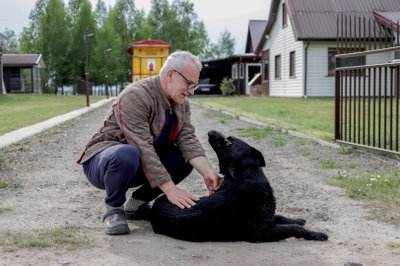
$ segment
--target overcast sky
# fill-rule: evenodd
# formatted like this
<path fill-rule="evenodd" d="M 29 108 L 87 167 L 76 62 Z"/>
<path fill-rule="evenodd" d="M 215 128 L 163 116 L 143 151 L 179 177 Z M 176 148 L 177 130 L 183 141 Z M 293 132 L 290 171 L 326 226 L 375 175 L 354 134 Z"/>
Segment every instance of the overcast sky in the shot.
<path fill-rule="evenodd" d="M 212 42 L 217 42 L 221 32 L 225 29 L 229 30 L 236 40 L 236 46 L 235 53 L 243 53 L 245 48 L 245 43 L 247 35 L 248 23 L 250 19 L 263 19 L 267 21 L 270 4 L 270 0 L 241 0 L 237 1 L 229 0 L 192 0 L 196 12 L 200 20 L 204 22 L 210 38 Z M 29 13 L 34 8 L 36 0 L 0 0 L 0 32 L 2 32 L 7 28 L 13 30 L 18 34 L 22 32 L 23 27 L 28 26 L 29 20 Z M 150 9 L 150 0 L 135 0 L 136 6 L 147 11 Z M 113 5 L 116 0 L 104 0 L 109 5 Z M 90 0 L 94 6 L 97 0 Z"/>

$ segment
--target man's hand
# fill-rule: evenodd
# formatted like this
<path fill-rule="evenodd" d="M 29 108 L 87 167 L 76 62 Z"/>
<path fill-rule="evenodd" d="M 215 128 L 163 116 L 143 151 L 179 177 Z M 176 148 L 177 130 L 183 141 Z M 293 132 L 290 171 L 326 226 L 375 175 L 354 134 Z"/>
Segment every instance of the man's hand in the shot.
<path fill-rule="evenodd" d="M 189 161 L 196 170 L 203 176 L 205 184 L 209 192 L 209 194 L 213 194 L 215 191 L 219 189 L 221 181 L 222 181 L 220 177 L 217 172 L 213 169 L 210 163 L 206 157 L 201 156 L 193 158 Z"/>
<path fill-rule="evenodd" d="M 204 181 L 208 190 L 210 195 L 212 194 L 220 188 L 221 181 L 222 181 L 219 175 L 213 170 L 204 176 Z"/>
<path fill-rule="evenodd" d="M 159 187 L 165 194 L 170 202 L 175 205 L 182 209 L 185 208 L 189 208 L 195 205 L 199 198 L 177 187 L 171 180 L 160 185 L 159 186 Z"/>

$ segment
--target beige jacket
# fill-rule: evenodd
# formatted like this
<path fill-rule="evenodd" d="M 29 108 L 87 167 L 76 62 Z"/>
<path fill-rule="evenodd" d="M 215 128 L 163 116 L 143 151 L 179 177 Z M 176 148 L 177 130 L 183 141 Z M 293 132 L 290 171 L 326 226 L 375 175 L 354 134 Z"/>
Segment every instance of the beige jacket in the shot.
<path fill-rule="evenodd" d="M 164 94 L 162 90 L 159 76 L 150 78 L 133 83 L 126 87 L 113 103 L 111 110 L 105 118 L 102 124 L 86 146 L 81 156 L 77 162 L 81 164 L 87 161 L 96 154 L 109 147 L 116 144 L 125 143 L 138 147 L 141 155 L 142 169 L 148 179 L 151 186 L 154 187 L 172 179 L 161 162 L 153 146 L 162 131 L 165 121 L 165 112 L 168 110 L 175 113 L 178 121 L 177 127 L 172 129 L 173 138 L 174 142 L 182 153 L 184 159 L 187 161 L 200 156 L 205 156 L 205 152 L 200 143 L 195 135 L 195 130 L 190 120 L 190 106 L 187 98 L 183 104 L 171 105 Z"/>

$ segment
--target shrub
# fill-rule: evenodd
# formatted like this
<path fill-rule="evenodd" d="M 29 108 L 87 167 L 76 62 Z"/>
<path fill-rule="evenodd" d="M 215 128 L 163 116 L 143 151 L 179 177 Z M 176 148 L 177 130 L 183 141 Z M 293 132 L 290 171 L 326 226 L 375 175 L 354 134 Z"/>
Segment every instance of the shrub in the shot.
<path fill-rule="evenodd" d="M 224 96 L 228 96 L 232 94 L 235 90 L 236 89 L 232 79 L 229 79 L 225 77 L 222 81 L 220 85 L 220 89 L 222 93 Z"/>

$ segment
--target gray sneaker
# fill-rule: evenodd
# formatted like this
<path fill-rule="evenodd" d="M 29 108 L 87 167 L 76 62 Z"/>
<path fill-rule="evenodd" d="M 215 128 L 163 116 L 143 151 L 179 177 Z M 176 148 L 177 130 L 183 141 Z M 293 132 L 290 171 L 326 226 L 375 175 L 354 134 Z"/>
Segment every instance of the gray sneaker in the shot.
<path fill-rule="evenodd" d="M 106 234 L 111 235 L 118 235 L 127 234 L 131 231 L 130 230 L 126 221 L 124 211 L 120 209 L 112 209 L 108 211 L 107 212 L 103 218 L 103 222 L 107 225 L 106 232 Z"/>

